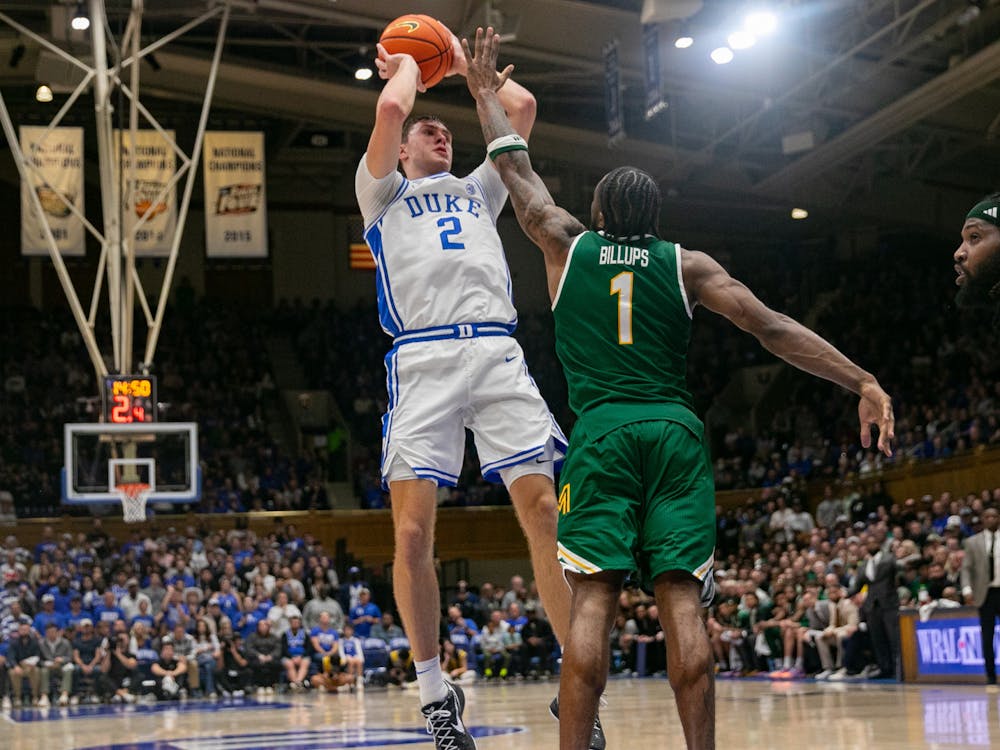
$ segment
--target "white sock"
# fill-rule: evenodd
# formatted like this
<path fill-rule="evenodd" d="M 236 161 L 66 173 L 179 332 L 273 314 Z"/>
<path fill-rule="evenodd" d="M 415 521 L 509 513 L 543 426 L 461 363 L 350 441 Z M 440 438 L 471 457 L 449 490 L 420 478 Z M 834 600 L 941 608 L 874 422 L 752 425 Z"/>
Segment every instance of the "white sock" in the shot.
<path fill-rule="evenodd" d="M 792 668 L 792 658 L 786 655 L 783 659 L 783 666 L 786 670 Z"/>
<path fill-rule="evenodd" d="M 419 690 L 421 705 L 425 706 L 443 700 L 447 694 L 447 688 L 444 681 L 439 659 L 435 657 L 424 661 L 415 661 L 415 666 Z"/>

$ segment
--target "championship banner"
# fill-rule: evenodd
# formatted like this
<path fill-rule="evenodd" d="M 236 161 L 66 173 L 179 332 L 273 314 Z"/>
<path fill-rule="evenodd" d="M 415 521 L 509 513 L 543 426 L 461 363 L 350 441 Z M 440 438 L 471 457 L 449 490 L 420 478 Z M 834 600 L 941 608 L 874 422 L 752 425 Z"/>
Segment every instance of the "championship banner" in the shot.
<path fill-rule="evenodd" d="M 131 130 L 119 131 L 114 132 L 115 171 L 122 170 L 124 222 L 124 238 L 135 237 L 135 253 L 137 257 L 168 257 L 176 227 L 176 186 L 172 185 L 169 191 L 163 192 L 174 176 L 176 165 L 176 155 L 170 143 L 155 130 L 137 130 L 134 148 Z M 136 232 L 135 227 L 148 210 L 149 216 Z M 174 139 L 174 131 L 165 131 L 170 140 Z M 130 196 L 130 178 L 135 179 Z"/>
<path fill-rule="evenodd" d="M 22 256 L 49 256 L 49 248 L 41 221 L 31 197 L 31 190 L 37 195 L 46 221 L 50 228 L 60 254 L 64 256 L 81 256 L 85 254 L 85 230 L 82 221 L 70 210 L 72 205 L 82 216 L 84 212 L 83 146 L 83 129 L 76 127 L 54 127 L 44 139 L 45 127 L 21 126 L 20 131 L 20 145 L 27 162 L 36 168 L 28 169 L 27 180 L 21 183 L 21 234 Z"/>
<path fill-rule="evenodd" d="M 618 50 L 618 40 L 604 44 L 603 52 L 605 69 L 605 105 L 609 145 L 613 145 L 625 137 L 622 107 L 622 97 Z"/>
<path fill-rule="evenodd" d="M 264 138 L 262 132 L 213 132 L 205 132 L 203 153 L 204 165 L 206 252 L 207 257 L 268 257 L 264 159 Z"/>
<path fill-rule="evenodd" d="M 669 105 L 663 99 L 662 90 L 658 26 L 650 24 L 643 27 L 643 41 L 645 68 L 646 105 L 645 120 L 650 120 Z"/>

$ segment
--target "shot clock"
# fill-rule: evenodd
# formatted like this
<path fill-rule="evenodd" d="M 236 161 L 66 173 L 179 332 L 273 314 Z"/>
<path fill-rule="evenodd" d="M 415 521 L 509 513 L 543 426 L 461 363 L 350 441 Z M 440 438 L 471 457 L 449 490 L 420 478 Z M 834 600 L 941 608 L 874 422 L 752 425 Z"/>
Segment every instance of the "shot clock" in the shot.
<path fill-rule="evenodd" d="M 104 378 L 103 400 L 104 406 L 104 421 L 119 424 L 144 423 L 152 423 L 157 421 L 157 400 L 156 377 L 146 375 L 109 375 Z"/>

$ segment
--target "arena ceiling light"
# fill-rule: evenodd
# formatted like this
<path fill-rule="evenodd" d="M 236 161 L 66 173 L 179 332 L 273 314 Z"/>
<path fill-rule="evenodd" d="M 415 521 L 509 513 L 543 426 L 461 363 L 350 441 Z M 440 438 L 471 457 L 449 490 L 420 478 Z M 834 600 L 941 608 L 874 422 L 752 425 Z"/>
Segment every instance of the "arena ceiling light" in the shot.
<path fill-rule="evenodd" d="M 760 36 L 773 33 L 777 27 L 777 17 L 773 12 L 761 10 L 749 13 L 744 20 L 744 29 L 752 35 Z"/>
<path fill-rule="evenodd" d="M 809 212 L 805 209 L 796 207 L 791 210 L 791 218 L 795 220 L 803 220 L 809 217 Z"/>
<path fill-rule="evenodd" d="M 743 50 L 748 49 L 755 45 L 757 41 L 756 37 L 751 32 L 744 30 L 739 30 L 730 34 L 727 38 L 728 46 L 733 50 Z"/>
<path fill-rule="evenodd" d="M 693 37 L 686 35 L 682 35 L 677 38 L 674 43 L 674 46 L 679 49 L 686 49 L 692 46 L 694 42 Z"/>
<path fill-rule="evenodd" d="M 355 66 L 354 78 L 359 81 L 368 81 L 373 77 L 374 71 L 372 67 L 370 49 L 363 45 L 358 48 L 357 54 L 352 61 Z"/>
<path fill-rule="evenodd" d="M 77 31 L 85 31 L 89 29 L 90 25 L 90 20 L 85 11 L 82 3 L 79 3 L 71 21 L 71 28 Z"/>
<path fill-rule="evenodd" d="M 715 49 L 709 54 L 711 58 L 717 65 L 724 65 L 730 63 L 734 58 L 734 53 L 729 47 L 723 46 Z"/>
<path fill-rule="evenodd" d="M 35 97 L 38 102 L 47 103 L 53 101 L 53 94 L 52 90 L 48 85 L 42 84 L 37 88 Z"/>

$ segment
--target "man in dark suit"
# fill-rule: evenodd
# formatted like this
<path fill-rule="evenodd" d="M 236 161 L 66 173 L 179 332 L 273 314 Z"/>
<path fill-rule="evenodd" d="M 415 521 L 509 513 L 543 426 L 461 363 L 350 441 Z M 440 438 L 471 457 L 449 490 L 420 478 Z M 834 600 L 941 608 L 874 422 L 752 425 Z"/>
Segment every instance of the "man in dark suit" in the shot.
<path fill-rule="evenodd" d="M 868 590 L 860 611 L 863 619 L 867 624 L 873 650 L 878 663 L 879 671 L 874 677 L 878 679 L 894 679 L 898 677 L 896 670 L 900 648 L 900 637 L 898 620 L 899 600 L 896 586 L 898 569 L 896 556 L 885 542 L 885 534 L 880 531 L 871 531 L 867 541 L 868 555 L 860 564 L 853 584 L 847 597 L 853 597 L 867 584 Z"/>
<path fill-rule="evenodd" d="M 991 692 L 997 691 L 997 680 L 994 644 L 995 621 L 1000 615 L 1000 530 L 1000 512 L 995 508 L 987 508 L 982 512 L 983 531 L 968 538 L 963 545 L 965 551 L 961 572 L 961 581 L 966 604 L 977 607 L 979 611 L 982 647 L 988 688 Z"/>

